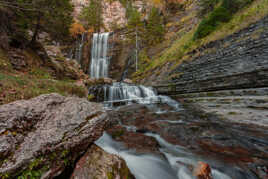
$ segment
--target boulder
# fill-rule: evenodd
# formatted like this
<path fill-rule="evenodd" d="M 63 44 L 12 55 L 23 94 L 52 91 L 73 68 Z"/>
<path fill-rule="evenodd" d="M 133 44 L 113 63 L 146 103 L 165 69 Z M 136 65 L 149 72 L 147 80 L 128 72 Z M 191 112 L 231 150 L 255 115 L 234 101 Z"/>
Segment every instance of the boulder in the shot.
<path fill-rule="evenodd" d="M 103 109 L 101 104 L 91 103 L 85 99 L 74 97 L 64 97 L 57 94 L 47 94 L 28 100 L 23 100 L 0 106 L 0 178 L 14 178 L 20 176 L 26 178 L 38 177 L 47 178 L 52 178 L 60 174 L 67 168 L 73 165 L 75 160 L 85 153 L 88 148 L 94 141 L 100 137 L 107 124 L 108 118 L 106 113 Z"/>
<path fill-rule="evenodd" d="M 99 179 L 108 178 L 123 179 L 127 178 L 130 179 L 134 179 L 134 177 L 131 173 L 126 164 L 124 160 L 117 156 L 112 154 L 110 154 L 104 151 L 100 148 L 95 145 L 93 145 L 87 152 L 78 162 L 72 175 L 71 179 Z"/>
<path fill-rule="evenodd" d="M 198 179 L 212 179 L 211 169 L 209 165 L 206 163 L 202 162 L 198 162 L 198 164 L 195 169 L 194 172 L 194 173 L 197 178 Z"/>

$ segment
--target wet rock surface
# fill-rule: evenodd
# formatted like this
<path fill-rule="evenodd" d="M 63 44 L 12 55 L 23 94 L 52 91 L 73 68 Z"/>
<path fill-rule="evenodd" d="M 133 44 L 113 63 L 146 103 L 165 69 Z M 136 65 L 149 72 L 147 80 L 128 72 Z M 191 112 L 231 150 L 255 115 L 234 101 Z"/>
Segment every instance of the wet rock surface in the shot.
<path fill-rule="evenodd" d="M 50 94 L 37 97 L 27 101 L 23 100 L 0 106 L 0 168 L 0 177 L 12 178 L 20 176 L 28 177 L 33 176 L 45 178 L 52 178 L 62 173 L 66 167 L 73 165 L 74 161 L 82 155 L 93 142 L 101 136 L 108 119 L 106 112 L 102 109 L 102 105 L 89 102 L 85 99 L 73 97 L 64 97 L 57 94 Z"/>
<path fill-rule="evenodd" d="M 110 154 L 106 152 L 97 146 L 93 144 L 86 153 L 78 162 L 72 175 L 71 179 L 97 179 L 110 178 L 123 179 L 127 178 L 130 179 L 134 179 L 134 177 L 129 170 L 124 160 L 119 157 L 116 155 Z"/>
<path fill-rule="evenodd" d="M 129 149 L 134 150 L 138 153 L 154 153 L 159 154 L 159 149 L 158 151 L 159 146 L 156 140 L 152 137 L 146 136 L 141 133 L 136 133 L 133 128 L 132 132 L 131 129 L 128 130 L 120 125 L 117 125 L 107 131 L 107 133 L 113 137 L 116 141 L 124 143 L 124 146 Z"/>
<path fill-rule="evenodd" d="M 152 139 L 151 147 L 146 147 L 146 137 L 159 135 L 167 142 L 175 146 L 179 146 L 192 154 L 195 161 L 201 161 L 202 166 L 195 170 L 197 162 L 195 164 L 187 162 L 193 159 L 187 157 L 188 153 L 184 155 L 184 161 L 179 157 L 177 158 L 173 156 L 172 160 L 178 159 L 177 164 L 186 167 L 193 175 L 205 178 L 211 177 L 210 170 L 210 166 L 212 169 L 212 176 L 218 176 L 217 172 L 220 171 L 232 178 L 267 178 L 268 158 L 268 152 L 267 127 L 251 124 L 236 123 L 229 120 L 223 119 L 216 115 L 199 110 L 194 106 L 185 105 L 183 109 L 177 112 L 159 113 L 152 112 L 152 107 L 135 104 L 122 107 L 114 111 L 109 112 L 115 127 L 107 132 L 117 141 L 121 141 L 127 147 L 145 153 L 157 153 L 162 148 L 159 148 L 159 140 Z M 133 140 L 131 136 L 140 136 Z"/>

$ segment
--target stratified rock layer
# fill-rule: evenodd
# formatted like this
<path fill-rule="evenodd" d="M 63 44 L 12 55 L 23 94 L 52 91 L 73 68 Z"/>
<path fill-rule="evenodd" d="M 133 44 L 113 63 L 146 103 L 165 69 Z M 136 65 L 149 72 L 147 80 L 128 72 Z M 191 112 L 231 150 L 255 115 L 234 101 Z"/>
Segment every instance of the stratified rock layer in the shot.
<path fill-rule="evenodd" d="M 50 94 L 37 97 L 27 101 L 24 100 L 0 106 L 0 177 L 13 178 L 19 176 L 28 176 L 32 175 L 41 176 L 44 178 L 50 178 L 58 175 L 63 172 L 66 166 L 70 165 L 87 150 L 87 149 L 97 138 L 101 136 L 108 119 L 100 104 L 91 103 L 84 99 L 73 97 L 64 97 L 57 94 Z"/>
<path fill-rule="evenodd" d="M 76 166 L 73 174 L 71 178 L 74 179 L 97 179 L 110 178 L 123 179 L 127 178 L 129 179 L 134 178 L 132 174 L 130 172 L 124 160 L 119 157 L 118 156 L 107 153 L 95 145 L 93 145 L 87 152 L 79 161 Z"/>
<path fill-rule="evenodd" d="M 193 51 L 187 54 L 190 58 L 181 64 L 174 70 L 170 73 L 164 75 L 173 76 L 168 85 L 159 86 L 158 91 L 163 94 L 177 94 L 199 92 L 215 91 L 219 90 L 236 89 L 241 89 L 263 87 L 267 87 L 268 77 L 268 15 L 265 18 L 248 27 L 225 38 L 217 41 L 212 42 Z M 159 84 L 159 80 L 163 79 L 156 75 L 153 80 L 155 84 Z M 172 65 L 174 64 L 170 64 L 169 69 Z"/>

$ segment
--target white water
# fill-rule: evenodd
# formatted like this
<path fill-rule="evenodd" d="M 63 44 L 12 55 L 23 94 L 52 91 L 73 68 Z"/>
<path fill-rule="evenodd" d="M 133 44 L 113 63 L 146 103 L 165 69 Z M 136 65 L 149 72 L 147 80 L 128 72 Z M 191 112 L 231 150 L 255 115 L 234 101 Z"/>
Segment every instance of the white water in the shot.
<path fill-rule="evenodd" d="M 83 49 L 85 41 L 86 33 L 83 33 L 80 38 L 76 40 L 75 44 L 75 48 L 73 50 L 72 48 L 68 56 L 69 59 L 74 59 L 80 64 L 81 64 L 83 52 Z"/>
<path fill-rule="evenodd" d="M 176 172 L 177 170 L 177 178 L 180 179 L 195 179 L 192 172 L 187 168 L 187 166 L 191 166 L 193 167 L 197 166 L 199 161 L 204 161 L 208 162 L 206 160 L 195 155 L 190 152 L 188 152 L 186 148 L 176 145 L 171 144 L 167 142 L 161 137 L 157 134 L 147 133 L 145 135 L 153 137 L 156 139 L 160 146 L 160 151 L 164 154 L 167 159 L 169 163 Z M 212 178 L 215 179 L 231 179 L 230 177 L 221 172 L 217 170 L 212 168 Z"/>
<path fill-rule="evenodd" d="M 148 133 L 145 135 L 153 137 L 156 139 L 160 146 L 160 151 L 165 155 L 166 159 L 159 156 L 148 154 L 138 154 L 133 151 L 126 149 L 121 143 L 114 141 L 105 131 L 103 136 L 96 141 L 95 144 L 102 148 L 106 152 L 117 155 L 123 158 L 126 162 L 131 172 L 135 177 L 137 179 L 195 179 L 195 177 L 188 167 L 189 166 L 193 168 L 198 165 L 198 161 L 204 161 L 204 160 L 193 154 L 189 152 L 184 148 L 180 146 L 174 145 L 167 142 L 157 134 Z M 213 179 L 231 179 L 230 177 L 223 173 L 217 170 L 212 168 L 212 175 Z"/>
<path fill-rule="evenodd" d="M 109 33 L 103 33 L 99 34 L 94 32 L 92 44 L 91 59 L 91 63 L 89 71 L 90 71 L 90 77 L 98 79 L 99 78 L 104 78 L 108 77 L 108 70 L 109 62 L 107 56 L 108 49 L 108 45 Z"/>
<path fill-rule="evenodd" d="M 125 149 L 120 143 L 115 141 L 106 133 L 104 133 L 102 137 L 98 140 L 95 143 L 104 150 L 109 153 L 118 155 L 123 158 L 126 162 L 131 172 L 135 177 L 137 179 L 172 179 L 176 178 L 176 174 L 172 168 L 170 166 L 167 161 L 159 157 L 152 155 L 147 154 L 141 155 L 135 154 L 135 152 Z"/>
<path fill-rule="evenodd" d="M 84 44 L 85 40 L 85 37 L 86 33 L 83 33 L 81 37 L 81 39 L 77 40 L 76 45 L 75 54 L 75 58 L 78 63 L 81 64 L 82 57 Z"/>
<path fill-rule="evenodd" d="M 151 104 L 154 104 L 159 103 L 163 103 L 168 105 L 174 109 L 174 111 L 179 111 L 177 110 L 181 109 L 180 104 L 176 101 L 166 96 L 158 96 L 154 90 L 150 87 L 146 87 L 142 85 L 133 85 L 125 83 L 120 83 L 116 82 L 118 83 L 113 83 L 113 85 L 108 86 L 104 86 L 104 104 L 108 107 L 113 107 L 113 103 L 133 104 L 133 103 L 146 104 L 151 108 L 155 108 L 157 107 Z M 157 108 L 155 112 L 159 113 L 164 112 Z"/>

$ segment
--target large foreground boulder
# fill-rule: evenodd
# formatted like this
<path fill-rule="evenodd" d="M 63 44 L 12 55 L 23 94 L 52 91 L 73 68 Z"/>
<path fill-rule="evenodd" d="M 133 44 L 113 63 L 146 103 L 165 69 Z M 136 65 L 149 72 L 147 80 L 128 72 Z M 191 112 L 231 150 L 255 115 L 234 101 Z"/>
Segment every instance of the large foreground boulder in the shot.
<path fill-rule="evenodd" d="M 84 99 L 73 97 L 64 97 L 57 94 L 50 94 L 37 97 L 27 101 L 23 100 L 0 106 L 0 178 L 13 178 L 23 176 L 19 178 L 52 178 L 59 175 L 68 167 L 74 165 L 74 161 L 86 152 L 88 148 L 94 141 L 100 137 L 107 123 L 108 119 L 107 115 L 100 104 L 91 103 Z"/>
<path fill-rule="evenodd" d="M 126 164 L 125 161 L 116 155 L 110 154 L 106 152 L 94 144 L 86 153 L 77 163 L 71 179 L 102 179 L 106 178 L 111 179 L 109 178 L 118 179 L 134 179 L 134 177 L 131 173 Z"/>

